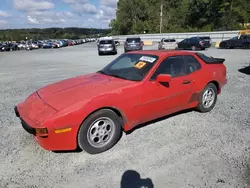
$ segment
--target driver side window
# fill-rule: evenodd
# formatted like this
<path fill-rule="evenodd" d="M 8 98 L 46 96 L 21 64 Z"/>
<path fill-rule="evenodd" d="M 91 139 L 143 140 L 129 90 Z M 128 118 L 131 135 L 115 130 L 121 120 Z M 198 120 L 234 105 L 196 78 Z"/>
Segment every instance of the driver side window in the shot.
<path fill-rule="evenodd" d="M 184 56 L 171 56 L 162 61 L 158 68 L 157 68 L 155 72 L 151 78 L 150 80 L 156 80 L 156 77 L 160 74 L 167 74 L 171 75 L 172 78 L 186 75 L 186 70 L 185 63 L 183 57 Z"/>

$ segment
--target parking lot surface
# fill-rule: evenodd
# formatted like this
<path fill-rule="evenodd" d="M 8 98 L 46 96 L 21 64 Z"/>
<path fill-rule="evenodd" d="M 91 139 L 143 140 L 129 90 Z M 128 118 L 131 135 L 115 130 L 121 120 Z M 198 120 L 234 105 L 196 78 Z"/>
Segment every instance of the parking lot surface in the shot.
<path fill-rule="evenodd" d="M 21 126 L 20 121 L 15 116 L 13 109 L 14 105 L 25 99 L 28 95 L 45 85 L 64 79 L 99 70 L 123 52 L 123 46 L 119 47 L 117 55 L 98 56 L 97 48 L 95 42 L 81 45 L 59 49 L 54 49 L 30 51 L 20 51 L 13 53 L 0 53 L 0 146 L 0 188 L 7 188 L 34 188 L 38 187 L 79 188 L 116 188 L 121 187 L 121 179 L 126 170 L 133 170 L 139 173 L 141 178 L 140 185 L 147 185 L 145 178 L 150 178 L 156 188 L 168 188 L 209 187 L 237 188 L 250 187 L 250 75 L 245 71 L 239 70 L 250 64 L 250 50 L 222 50 L 212 48 L 203 53 L 216 57 L 221 57 L 226 59 L 225 63 L 227 70 L 228 83 L 223 89 L 216 106 L 212 112 L 206 114 L 190 111 L 163 119 L 136 130 L 128 135 L 124 134 L 120 141 L 110 151 L 97 155 L 90 155 L 84 152 L 63 152 L 57 153 L 44 150 L 35 142 L 31 135 L 25 132 Z M 145 47 L 145 49 L 157 49 L 157 45 Z"/>

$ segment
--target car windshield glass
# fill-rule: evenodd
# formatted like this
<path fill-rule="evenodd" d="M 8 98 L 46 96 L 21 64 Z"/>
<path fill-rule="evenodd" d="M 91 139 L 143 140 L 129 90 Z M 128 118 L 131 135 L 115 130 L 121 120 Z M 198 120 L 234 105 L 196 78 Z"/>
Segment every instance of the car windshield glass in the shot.
<path fill-rule="evenodd" d="M 231 38 L 233 40 L 235 40 L 239 38 L 236 36 Z"/>
<path fill-rule="evenodd" d="M 102 40 L 101 39 L 100 44 L 112 44 L 112 40 Z"/>
<path fill-rule="evenodd" d="M 134 81 L 140 81 L 144 78 L 154 65 L 158 58 L 159 57 L 155 55 L 141 54 L 122 54 L 112 62 L 105 67 L 100 71 L 98 71 L 99 73 L 122 79 Z"/>
<path fill-rule="evenodd" d="M 175 39 L 166 39 L 163 41 L 167 43 L 168 42 L 175 42 Z"/>
<path fill-rule="evenodd" d="M 140 38 L 128 38 L 126 41 L 129 43 L 139 43 L 140 42 Z"/>

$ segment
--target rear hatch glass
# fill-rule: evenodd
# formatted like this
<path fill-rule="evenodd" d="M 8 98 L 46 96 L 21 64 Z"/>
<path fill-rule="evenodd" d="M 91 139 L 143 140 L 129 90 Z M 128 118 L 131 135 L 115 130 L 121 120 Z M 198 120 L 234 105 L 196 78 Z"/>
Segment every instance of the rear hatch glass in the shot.
<path fill-rule="evenodd" d="M 140 41 L 140 38 L 130 38 L 126 40 L 128 44 L 129 43 L 140 43 L 141 39 Z"/>
<path fill-rule="evenodd" d="M 165 39 L 164 42 L 167 43 L 172 42 L 176 42 L 176 40 L 174 39 Z"/>
<path fill-rule="evenodd" d="M 112 40 L 102 40 L 101 39 L 100 44 L 112 44 Z"/>

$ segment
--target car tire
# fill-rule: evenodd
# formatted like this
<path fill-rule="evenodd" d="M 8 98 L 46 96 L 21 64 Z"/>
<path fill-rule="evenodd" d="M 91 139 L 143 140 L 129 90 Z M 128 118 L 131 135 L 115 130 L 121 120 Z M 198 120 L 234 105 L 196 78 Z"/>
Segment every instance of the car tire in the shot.
<path fill-rule="evenodd" d="M 122 122 L 120 117 L 113 111 L 109 109 L 102 109 L 90 115 L 82 124 L 79 130 L 77 139 L 79 148 L 85 151 L 90 154 L 96 154 L 104 152 L 110 149 L 118 142 L 121 137 L 122 133 Z M 104 143 L 98 143 L 101 139 Z"/>
<path fill-rule="evenodd" d="M 224 43 L 220 45 L 221 50 L 222 49 L 226 49 L 227 48 L 227 44 L 225 43 Z"/>
<path fill-rule="evenodd" d="M 209 83 L 204 89 L 201 93 L 199 97 L 198 105 L 195 109 L 202 113 L 210 112 L 214 107 L 217 101 L 217 97 L 218 93 L 217 87 L 212 83 Z"/>
<path fill-rule="evenodd" d="M 250 49 L 250 43 L 245 43 L 244 45 L 243 43 L 243 48 L 246 49 Z"/>
<path fill-rule="evenodd" d="M 98 52 L 98 55 L 101 56 L 103 54 L 100 52 Z"/>

